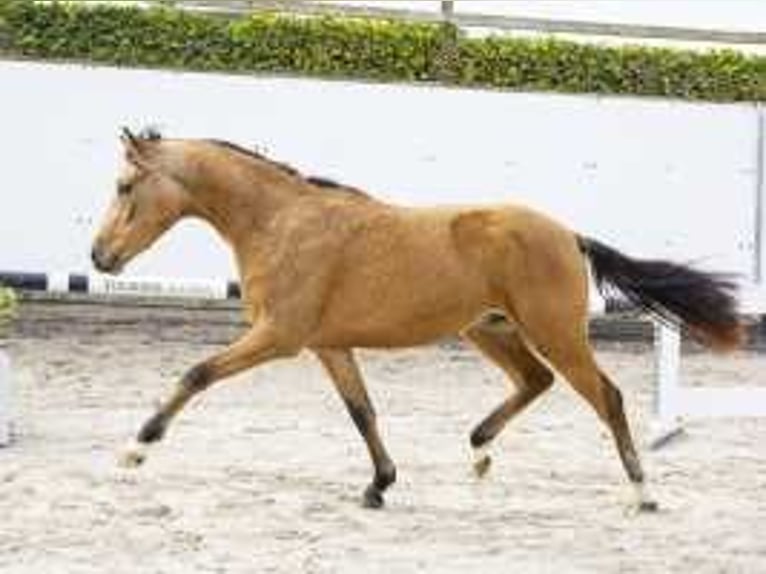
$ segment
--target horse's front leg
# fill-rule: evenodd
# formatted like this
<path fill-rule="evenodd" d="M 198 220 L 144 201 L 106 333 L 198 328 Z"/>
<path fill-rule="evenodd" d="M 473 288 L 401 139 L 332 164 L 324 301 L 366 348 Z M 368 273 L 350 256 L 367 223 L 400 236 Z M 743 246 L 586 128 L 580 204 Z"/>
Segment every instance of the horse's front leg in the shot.
<path fill-rule="evenodd" d="M 342 398 L 352 419 L 365 441 L 375 469 L 374 479 L 364 492 L 363 505 L 369 508 L 381 508 L 384 502 L 383 493 L 396 479 L 396 469 L 381 440 L 377 426 L 375 413 L 366 389 L 362 376 L 351 351 L 346 349 L 314 349 L 315 353 L 325 368 Z"/>
<path fill-rule="evenodd" d="M 286 345 L 274 328 L 264 322 L 253 326 L 251 330 L 220 353 L 196 365 L 185 374 L 166 400 L 159 404 L 155 413 L 143 424 L 134 440 L 121 457 L 120 461 L 123 466 L 133 467 L 142 464 L 145 460 L 149 445 L 162 439 L 170 422 L 194 396 L 206 389 L 214 383 L 236 373 L 252 367 L 274 358 L 295 354 L 298 348 Z"/>

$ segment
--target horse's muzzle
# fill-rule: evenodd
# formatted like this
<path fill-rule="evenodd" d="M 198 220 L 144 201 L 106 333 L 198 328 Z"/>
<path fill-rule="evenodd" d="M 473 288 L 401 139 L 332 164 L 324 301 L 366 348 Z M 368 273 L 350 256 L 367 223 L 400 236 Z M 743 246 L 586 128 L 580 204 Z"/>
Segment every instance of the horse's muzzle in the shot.
<path fill-rule="evenodd" d="M 119 257 L 112 253 L 109 253 L 95 244 L 91 252 L 91 259 L 94 266 L 98 271 L 106 273 L 114 273 L 119 271 Z"/>

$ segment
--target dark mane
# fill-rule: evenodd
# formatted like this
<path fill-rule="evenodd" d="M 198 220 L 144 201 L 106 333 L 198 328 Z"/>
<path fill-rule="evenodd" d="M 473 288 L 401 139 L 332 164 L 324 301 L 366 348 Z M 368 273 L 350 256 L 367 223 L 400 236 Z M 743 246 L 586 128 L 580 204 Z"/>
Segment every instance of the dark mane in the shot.
<path fill-rule="evenodd" d="M 291 175 L 300 177 L 301 175 L 298 170 L 286 164 L 272 160 L 254 150 L 248 149 L 228 141 L 215 139 L 208 140 L 208 142 L 248 156 L 270 163 L 285 173 Z"/>
<path fill-rule="evenodd" d="M 153 141 L 158 141 L 164 139 L 158 127 L 150 125 L 142 128 L 137 137 L 142 140 Z"/>
<path fill-rule="evenodd" d="M 305 179 L 307 182 L 320 188 L 353 194 L 362 197 L 371 197 L 367 193 L 359 189 L 350 186 L 344 185 L 334 180 L 320 176 L 307 176 Z"/>
<path fill-rule="evenodd" d="M 209 139 L 208 142 L 268 163 L 272 165 L 287 174 L 301 179 L 307 183 L 320 188 L 337 191 L 350 193 L 362 197 L 369 197 L 369 195 L 358 189 L 343 185 L 334 180 L 319 176 L 303 176 L 300 171 L 287 164 L 273 160 L 254 150 L 245 148 L 241 146 L 225 140 Z"/>
<path fill-rule="evenodd" d="M 326 188 L 331 188 L 336 189 L 342 187 L 337 181 L 327 178 L 320 176 L 306 176 L 306 181 L 316 186 Z"/>

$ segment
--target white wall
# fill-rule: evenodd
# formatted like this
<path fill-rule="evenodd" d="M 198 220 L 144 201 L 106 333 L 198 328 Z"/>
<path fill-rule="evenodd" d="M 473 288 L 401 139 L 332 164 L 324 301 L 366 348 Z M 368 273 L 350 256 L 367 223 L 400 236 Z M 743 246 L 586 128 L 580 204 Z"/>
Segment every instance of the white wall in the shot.
<path fill-rule="evenodd" d="M 411 204 L 524 201 L 553 213 L 573 226 L 637 254 L 670 256 L 698 260 L 709 266 L 751 275 L 754 263 L 757 115 L 755 106 L 692 104 L 654 100 L 546 95 L 260 77 L 189 74 L 0 61 L 0 270 L 88 271 L 91 235 L 112 193 L 120 148 L 117 136 L 120 125 L 156 124 L 175 137 L 217 137 L 258 148 L 307 172 L 329 176 L 367 189 L 387 199 Z M 229 256 L 210 232 L 189 224 L 168 234 L 163 243 L 133 263 L 129 273 L 194 277 L 233 275 Z"/>

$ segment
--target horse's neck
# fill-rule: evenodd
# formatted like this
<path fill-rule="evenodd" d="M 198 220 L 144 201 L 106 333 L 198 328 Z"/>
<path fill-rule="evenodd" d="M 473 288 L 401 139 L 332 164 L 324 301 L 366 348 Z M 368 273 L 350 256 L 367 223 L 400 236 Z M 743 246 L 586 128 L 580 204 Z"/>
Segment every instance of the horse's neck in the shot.
<path fill-rule="evenodd" d="M 230 166 L 225 162 L 213 162 L 199 170 L 198 176 L 192 187 L 195 207 L 194 214 L 208 221 L 226 241 L 235 247 L 244 243 L 252 244 L 259 234 L 266 233 L 269 222 L 282 210 L 294 202 L 303 191 L 298 184 L 279 171 L 279 169 L 264 162 L 235 157 L 228 160 L 233 162 Z"/>

